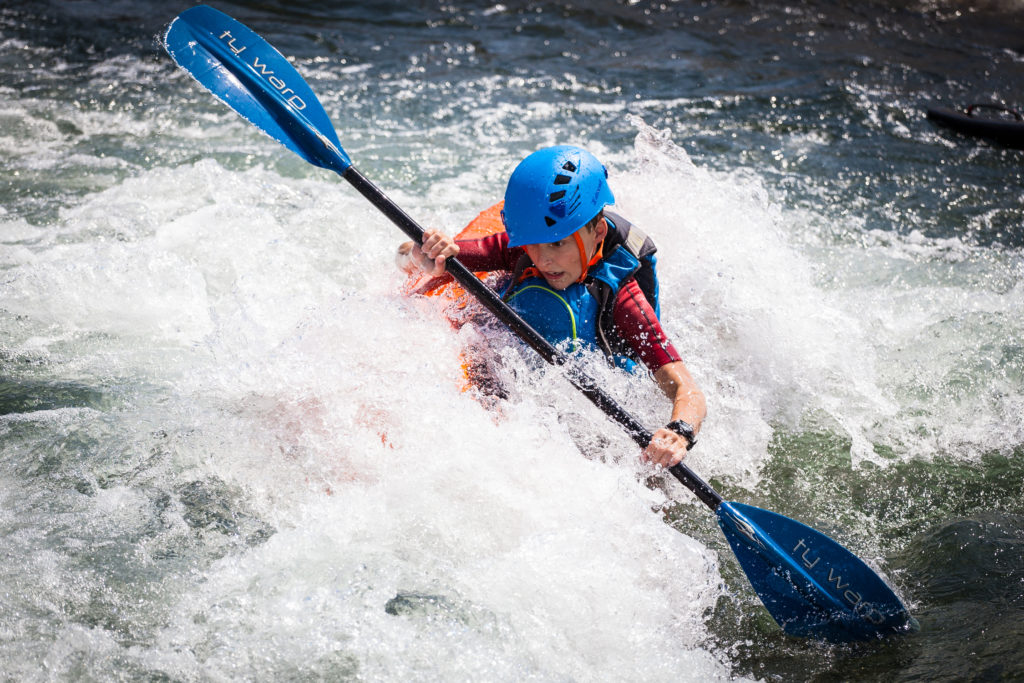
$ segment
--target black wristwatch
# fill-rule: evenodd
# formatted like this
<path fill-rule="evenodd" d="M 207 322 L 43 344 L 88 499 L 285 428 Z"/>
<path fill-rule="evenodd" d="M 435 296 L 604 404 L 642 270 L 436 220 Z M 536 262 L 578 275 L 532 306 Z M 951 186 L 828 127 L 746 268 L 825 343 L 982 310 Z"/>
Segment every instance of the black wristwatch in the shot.
<path fill-rule="evenodd" d="M 673 420 L 666 425 L 666 428 L 684 437 L 687 441 L 687 451 L 693 448 L 696 443 L 697 443 L 693 426 L 684 420 Z"/>

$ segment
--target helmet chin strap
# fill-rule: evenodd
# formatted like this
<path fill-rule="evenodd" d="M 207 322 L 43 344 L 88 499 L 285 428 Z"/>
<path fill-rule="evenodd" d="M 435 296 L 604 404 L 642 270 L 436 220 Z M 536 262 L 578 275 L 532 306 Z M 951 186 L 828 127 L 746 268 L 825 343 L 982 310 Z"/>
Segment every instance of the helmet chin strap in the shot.
<path fill-rule="evenodd" d="M 594 265 L 603 258 L 603 240 L 597 244 L 594 256 L 588 259 L 584 243 L 580 234 L 582 229 L 576 231 L 573 235 L 579 251 L 581 265 L 582 269 L 581 274 L 576 283 L 583 283 L 588 273 L 589 267 Z"/>

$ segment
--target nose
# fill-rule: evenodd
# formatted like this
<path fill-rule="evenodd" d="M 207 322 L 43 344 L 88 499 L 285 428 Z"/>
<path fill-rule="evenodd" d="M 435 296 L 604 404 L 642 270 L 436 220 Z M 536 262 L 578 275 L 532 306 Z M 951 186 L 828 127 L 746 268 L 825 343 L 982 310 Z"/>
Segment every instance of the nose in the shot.
<path fill-rule="evenodd" d="M 542 268 L 553 263 L 551 251 L 540 246 L 537 251 L 537 259 L 534 264 Z"/>

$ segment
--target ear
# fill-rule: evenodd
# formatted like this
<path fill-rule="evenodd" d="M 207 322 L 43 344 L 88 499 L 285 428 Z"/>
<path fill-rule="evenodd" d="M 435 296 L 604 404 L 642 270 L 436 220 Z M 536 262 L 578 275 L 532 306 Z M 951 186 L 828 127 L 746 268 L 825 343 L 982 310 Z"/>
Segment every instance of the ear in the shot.
<path fill-rule="evenodd" d="M 595 237 L 597 242 L 601 241 L 607 236 L 609 228 L 606 219 L 602 216 L 595 225 Z"/>

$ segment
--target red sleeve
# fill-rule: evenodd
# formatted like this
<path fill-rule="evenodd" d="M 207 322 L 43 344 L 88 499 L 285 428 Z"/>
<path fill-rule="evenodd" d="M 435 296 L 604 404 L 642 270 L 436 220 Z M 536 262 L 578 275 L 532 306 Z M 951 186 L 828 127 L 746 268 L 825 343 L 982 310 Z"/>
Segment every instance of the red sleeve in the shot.
<path fill-rule="evenodd" d="M 652 372 L 669 363 L 682 360 L 680 356 L 665 334 L 655 313 L 635 279 L 631 279 L 619 290 L 614 309 L 614 323 L 617 332 L 629 345 L 640 359 Z"/>
<path fill-rule="evenodd" d="M 518 260 L 525 252 L 521 247 L 513 248 L 508 247 L 508 234 L 502 231 L 497 233 L 475 238 L 455 240 L 460 249 L 458 258 L 468 269 L 475 272 L 492 271 L 513 271 Z"/>

